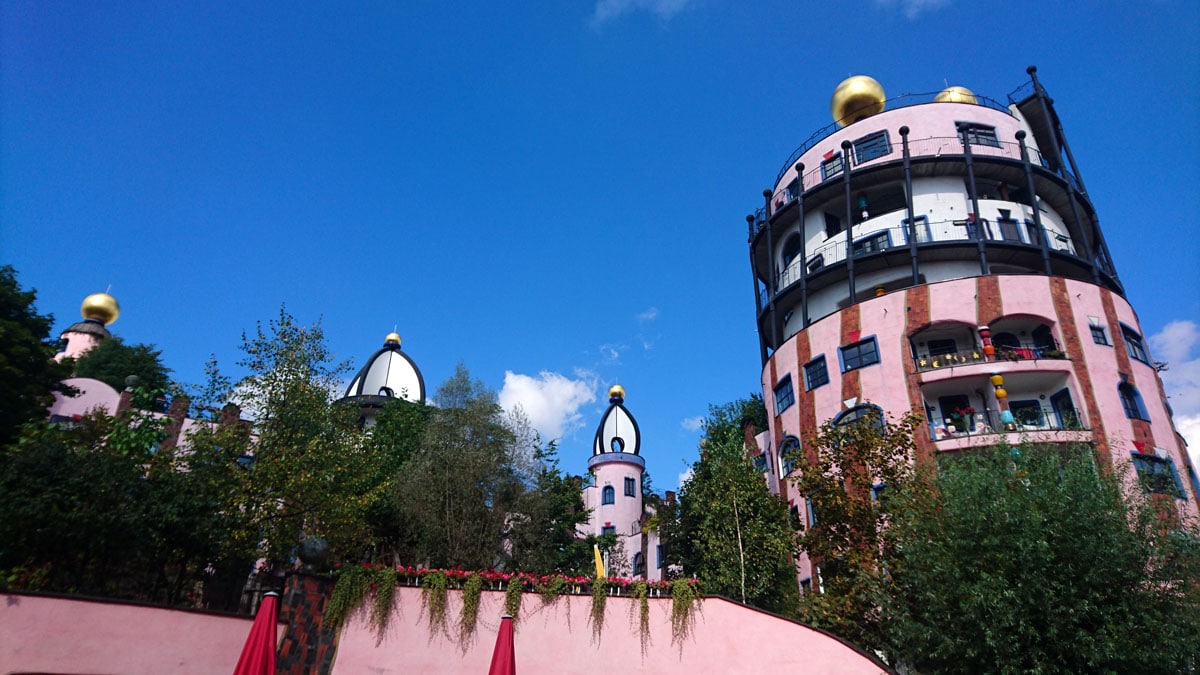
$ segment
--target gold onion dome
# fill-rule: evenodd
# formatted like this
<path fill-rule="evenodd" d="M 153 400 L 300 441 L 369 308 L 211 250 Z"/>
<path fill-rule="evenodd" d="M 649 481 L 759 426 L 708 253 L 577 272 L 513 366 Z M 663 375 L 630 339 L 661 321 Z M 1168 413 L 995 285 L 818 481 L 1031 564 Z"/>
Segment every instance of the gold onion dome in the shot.
<path fill-rule="evenodd" d="M 396 332 L 391 332 L 386 335 L 385 340 L 385 344 L 394 344 L 398 346 L 401 344 L 401 336 Z"/>
<path fill-rule="evenodd" d="M 885 95 L 882 86 L 873 78 L 863 75 L 857 75 L 844 80 L 837 86 L 831 100 L 831 113 L 835 121 L 841 128 L 865 118 L 883 112 L 885 105 Z"/>
<path fill-rule="evenodd" d="M 82 316 L 86 319 L 98 321 L 106 326 L 112 323 L 119 317 L 120 308 L 116 299 L 108 293 L 95 293 L 86 297 L 83 301 L 80 309 Z"/>
<path fill-rule="evenodd" d="M 610 387 L 609 392 L 609 398 L 617 398 L 624 399 L 625 395 L 625 390 L 621 385 L 617 384 Z"/>
<path fill-rule="evenodd" d="M 972 104 L 976 104 L 977 100 L 973 92 L 965 87 L 957 86 L 950 86 L 938 93 L 935 97 L 935 102 L 948 102 Z"/>

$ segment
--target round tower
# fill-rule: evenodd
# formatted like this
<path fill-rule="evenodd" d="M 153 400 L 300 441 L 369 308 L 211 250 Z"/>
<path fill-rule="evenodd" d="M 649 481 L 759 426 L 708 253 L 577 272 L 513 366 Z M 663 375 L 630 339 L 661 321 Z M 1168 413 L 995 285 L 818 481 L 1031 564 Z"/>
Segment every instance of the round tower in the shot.
<path fill-rule="evenodd" d="M 1104 461 L 1131 463 L 1138 472 L 1176 477 L 1150 485 L 1171 495 L 1180 512 L 1195 514 L 1198 482 L 1176 429 L 1136 314 L 1126 298 L 1090 199 L 1052 102 L 1031 66 L 1030 81 L 1001 103 L 956 85 L 928 95 L 886 99 L 881 85 L 860 75 L 838 86 L 832 102 L 834 123 L 812 135 L 783 165 L 761 208 L 747 217 L 762 363 L 762 384 L 769 420 L 768 456 L 808 435 L 826 421 L 849 424 L 875 409 L 893 416 L 915 411 L 928 421 L 916 441 L 926 455 L 1006 442 L 1091 443 Z M 768 474 L 803 514 L 803 502 L 779 476 L 793 467 Z"/>
<path fill-rule="evenodd" d="M 119 302 L 109 293 L 95 293 L 86 297 L 81 304 L 80 310 L 83 320 L 68 327 L 61 335 L 62 349 L 55 356 L 56 362 L 67 358 L 77 358 L 112 335 L 105 326 L 114 322 L 120 314 Z"/>
<path fill-rule="evenodd" d="M 625 391 L 619 384 L 609 389 L 610 404 L 602 417 L 594 438 L 592 457 L 588 460 L 588 468 L 593 476 L 593 484 L 584 491 L 585 506 L 592 512 L 586 533 L 591 535 L 616 534 L 622 543 L 630 566 L 629 570 L 610 570 L 612 574 L 646 574 L 650 544 L 643 532 L 642 522 L 644 510 L 641 486 L 646 463 L 640 455 L 640 433 L 635 419 L 624 406 Z"/>
<path fill-rule="evenodd" d="M 422 375 L 415 363 L 401 348 L 401 336 L 393 331 L 386 336 L 383 346 L 370 357 L 348 385 L 345 395 L 339 402 L 350 402 L 360 407 L 363 425 L 373 426 L 375 417 L 386 402 L 391 399 L 401 399 L 416 403 L 425 403 L 425 389 Z"/>

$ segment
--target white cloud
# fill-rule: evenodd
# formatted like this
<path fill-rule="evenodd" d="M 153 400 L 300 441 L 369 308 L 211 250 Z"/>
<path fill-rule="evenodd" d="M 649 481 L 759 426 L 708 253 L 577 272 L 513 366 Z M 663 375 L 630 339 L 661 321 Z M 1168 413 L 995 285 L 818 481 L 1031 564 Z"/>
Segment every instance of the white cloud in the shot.
<path fill-rule="evenodd" d="M 691 432 L 699 431 L 703 426 L 704 420 L 704 416 L 696 416 L 685 418 L 681 421 L 681 427 L 685 430 Z"/>
<path fill-rule="evenodd" d="M 950 4 L 951 0 L 876 0 L 877 6 L 888 8 L 899 7 L 907 19 L 914 19 L 922 13 L 939 9 Z"/>
<path fill-rule="evenodd" d="M 659 309 L 656 307 L 651 307 L 637 315 L 637 319 L 642 322 L 655 320 L 659 314 Z"/>
<path fill-rule="evenodd" d="M 678 475 L 678 484 L 681 489 L 687 481 L 690 481 L 694 473 L 693 469 L 689 467 L 686 471 Z"/>
<path fill-rule="evenodd" d="M 656 14 L 661 20 L 668 20 L 688 7 L 694 0 L 597 0 L 592 18 L 592 26 L 598 26 L 610 20 L 630 12 L 644 11 Z"/>
<path fill-rule="evenodd" d="M 504 384 L 498 395 L 498 402 L 505 410 L 511 412 L 520 406 L 532 425 L 545 441 L 563 438 L 583 426 L 583 418 L 579 410 L 583 405 L 596 401 L 597 376 L 585 371 L 577 371 L 575 380 L 555 372 L 543 371 L 535 377 L 506 371 Z"/>
<path fill-rule="evenodd" d="M 1200 343 L 1200 326 L 1189 320 L 1177 320 L 1169 323 L 1159 332 L 1149 337 L 1153 355 L 1158 360 L 1168 362 L 1169 368 L 1160 373 L 1174 413 L 1174 421 L 1177 428 L 1187 441 L 1194 464 L 1200 465 L 1200 354 L 1196 354 L 1196 348 Z"/>
<path fill-rule="evenodd" d="M 620 358 L 620 350 L 626 347 L 622 344 L 603 344 L 599 346 L 599 350 L 603 358 L 611 362 L 617 362 Z"/>

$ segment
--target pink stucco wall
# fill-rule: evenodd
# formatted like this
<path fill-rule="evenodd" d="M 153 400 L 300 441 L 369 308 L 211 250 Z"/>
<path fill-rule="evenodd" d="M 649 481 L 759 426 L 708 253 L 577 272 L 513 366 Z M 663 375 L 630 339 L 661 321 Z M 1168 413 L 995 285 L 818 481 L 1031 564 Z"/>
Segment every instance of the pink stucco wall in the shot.
<path fill-rule="evenodd" d="M 650 600 L 650 645 L 643 656 L 637 628 L 636 600 L 619 597 L 608 597 L 605 623 L 599 640 L 594 639 L 589 619 L 591 596 L 566 596 L 547 606 L 533 594 L 525 596 L 515 638 L 517 672 L 523 675 L 550 674 L 561 675 L 607 673 L 740 673 L 755 674 L 788 672 L 853 674 L 887 672 L 880 664 L 834 638 L 811 628 L 717 598 L 704 600 L 694 628 L 682 647 L 671 644 L 671 600 Z M 336 675 L 423 673 L 485 673 L 489 665 L 502 612 L 503 593 L 485 591 L 480 603 L 478 635 L 465 650 L 444 635 L 429 635 L 418 589 L 404 588 L 399 592 L 388 629 L 380 636 L 369 627 L 361 613 L 343 628 L 332 672 Z M 456 623 L 461 605 L 458 592 L 451 592 L 448 615 L 451 627 Z"/>
<path fill-rule="evenodd" d="M 84 415 L 97 410 L 113 416 L 116 412 L 119 401 L 119 393 L 109 385 L 101 381 L 89 378 L 71 378 L 64 381 L 65 384 L 78 390 L 79 394 L 73 397 L 66 397 L 59 393 L 55 393 L 55 399 L 48 414 L 69 417 L 77 415 Z"/>
<path fill-rule="evenodd" d="M 0 594 L 0 672 L 40 672 L 138 675 L 231 673 L 236 664 L 252 624 L 249 618 L 111 602 L 15 594 Z"/>

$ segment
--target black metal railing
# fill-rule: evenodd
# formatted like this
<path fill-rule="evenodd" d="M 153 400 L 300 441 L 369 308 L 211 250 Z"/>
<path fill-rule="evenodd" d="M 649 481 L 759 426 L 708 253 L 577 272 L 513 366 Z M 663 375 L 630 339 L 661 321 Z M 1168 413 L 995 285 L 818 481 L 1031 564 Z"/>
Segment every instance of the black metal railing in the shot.
<path fill-rule="evenodd" d="M 1044 359 L 1061 360 L 1067 358 L 1066 354 L 1058 347 L 1032 346 L 996 348 L 995 353 L 989 356 L 980 348 L 959 351 L 944 354 L 914 357 L 917 373 L 983 363 Z"/>
<path fill-rule="evenodd" d="M 1017 432 L 1060 431 L 1089 431 L 1080 410 L 1073 408 L 1057 408 L 1050 406 L 1010 403 L 1008 414 L 990 410 L 969 415 L 952 415 L 929 423 L 929 429 L 932 440 L 994 435 Z M 1031 394 L 1035 399 L 1039 394 Z"/>

